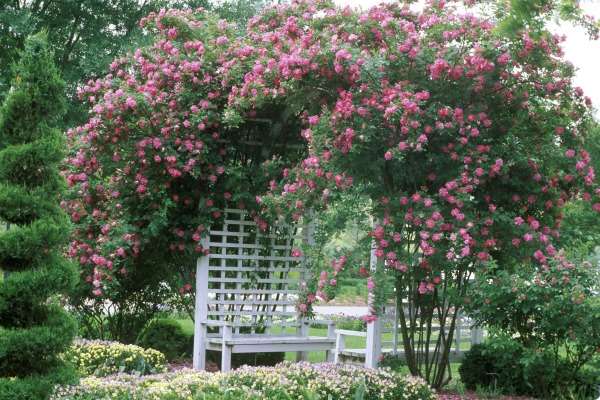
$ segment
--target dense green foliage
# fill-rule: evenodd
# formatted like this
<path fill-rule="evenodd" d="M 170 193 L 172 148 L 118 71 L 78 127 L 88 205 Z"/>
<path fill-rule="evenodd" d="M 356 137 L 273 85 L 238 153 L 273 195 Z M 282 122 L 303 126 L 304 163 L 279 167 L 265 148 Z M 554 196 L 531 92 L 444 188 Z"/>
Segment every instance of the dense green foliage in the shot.
<path fill-rule="evenodd" d="M 166 8 L 213 8 L 225 17 L 244 21 L 254 14 L 262 2 L 250 0 L 234 0 L 212 5 L 206 0 L 116 0 L 105 1 L 95 0 L 65 1 L 41 0 L 5 0 L 0 7 L 0 100 L 7 93 L 13 73 L 11 67 L 19 59 L 19 52 L 23 49 L 26 36 L 42 30 L 48 31 L 48 41 L 55 54 L 55 61 L 63 77 L 67 83 L 67 92 L 72 100 L 76 87 L 87 80 L 101 75 L 105 70 L 106 66 L 114 57 L 138 44 L 145 43 L 143 32 L 138 25 L 139 20 L 150 12 Z M 67 126 L 84 118 L 87 111 L 74 101 L 70 101 L 66 118 Z"/>
<path fill-rule="evenodd" d="M 518 363 L 522 356 L 523 349 L 518 343 L 501 338 L 499 339 L 490 339 L 486 343 L 474 345 L 466 354 L 460 366 L 459 371 L 461 380 L 467 389 L 474 390 L 478 387 L 492 387 L 500 389 L 506 393 L 515 393 L 521 391 L 523 386 L 522 377 L 522 371 L 521 367 Z"/>
<path fill-rule="evenodd" d="M 509 347 L 518 349 L 523 355 L 510 356 L 511 352 L 495 345 L 507 343 L 501 341 L 488 344 L 488 355 L 497 358 L 490 362 L 497 371 L 507 372 L 500 359 L 510 363 L 511 359 L 520 360 L 525 385 L 514 384 L 516 393 L 526 393 L 536 388 L 534 395 L 546 398 L 569 398 L 570 394 L 585 387 L 584 370 L 591 368 L 600 346 L 600 299 L 597 294 L 600 287 L 598 266 L 586 261 L 575 264 L 566 260 L 562 254 L 558 259 L 542 270 L 537 270 L 527 265 L 521 265 L 513 271 L 492 267 L 481 272 L 478 276 L 470 294 L 468 308 L 471 314 L 479 323 L 500 331 L 514 338 Z M 479 354 L 478 349 L 474 349 L 463 365 L 465 371 L 476 370 L 473 364 Z M 486 383 L 482 378 L 466 373 L 479 384 Z M 507 384 L 503 384 L 505 388 L 510 388 Z M 595 384 L 600 384 L 597 378 Z"/>
<path fill-rule="evenodd" d="M 63 380 L 68 373 L 57 355 L 69 346 L 75 333 L 76 325 L 69 315 L 52 300 L 56 295 L 63 293 L 75 282 L 74 267 L 62 255 L 69 233 L 69 221 L 59 205 L 59 197 L 64 184 L 57 168 L 63 156 L 65 144 L 62 132 L 56 128 L 65 109 L 64 85 L 55 66 L 44 35 L 35 35 L 28 39 L 11 89 L 0 110 L 0 221 L 10 227 L 0 234 L 0 268 L 9 273 L 0 285 L 0 400 L 25 400 L 44 399 L 55 380 Z"/>
<path fill-rule="evenodd" d="M 243 368 L 227 374 L 199 372 L 184 370 L 166 374 L 138 378 L 130 375 L 124 375 L 107 379 L 89 378 L 83 379 L 79 386 L 62 388 L 52 400 L 94 400 L 98 399 L 131 400 L 136 399 L 159 400 L 351 400 L 432 400 L 436 397 L 423 381 L 417 378 L 409 378 L 384 370 L 377 370 L 348 366 L 337 366 L 329 364 L 318 365 L 300 364 L 282 364 L 275 367 Z"/>
<path fill-rule="evenodd" d="M 175 360 L 182 357 L 191 355 L 192 342 L 193 338 L 186 334 L 181 326 L 176 320 L 163 318 L 151 320 L 140 334 L 136 342 L 140 346 L 147 348 L 152 348 L 158 350 L 164 354 L 168 360 Z"/>
<path fill-rule="evenodd" d="M 473 346 L 466 354 L 459 369 L 461 380 L 467 389 L 474 390 L 480 388 L 493 390 L 497 393 L 532 396 L 542 399 L 596 399 L 597 387 L 600 382 L 597 371 L 589 372 L 585 370 L 573 371 L 563 359 L 556 359 L 553 353 L 548 350 L 537 351 L 524 346 L 518 341 L 505 336 L 498 336 L 490 338 L 484 343 Z"/>

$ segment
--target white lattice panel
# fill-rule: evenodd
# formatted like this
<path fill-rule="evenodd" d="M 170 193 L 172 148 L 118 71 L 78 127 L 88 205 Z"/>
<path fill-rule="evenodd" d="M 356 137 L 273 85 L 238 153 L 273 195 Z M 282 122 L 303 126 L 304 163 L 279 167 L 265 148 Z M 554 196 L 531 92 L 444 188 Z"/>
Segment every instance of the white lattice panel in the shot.
<path fill-rule="evenodd" d="M 226 209 L 222 225 L 212 227 L 209 240 L 208 275 L 205 289 L 200 291 L 207 293 L 207 319 L 228 321 L 234 325 L 235 333 L 240 333 L 240 328 L 246 333 L 256 333 L 257 328 L 261 327 L 267 330 L 274 325 L 285 325 L 285 320 L 296 317 L 295 303 L 300 281 L 305 279 L 306 271 L 303 266 L 302 258 L 291 256 L 292 249 L 306 239 L 298 229 L 282 226 L 273 228 L 267 233 L 261 233 L 256 224 L 244 210 Z"/>

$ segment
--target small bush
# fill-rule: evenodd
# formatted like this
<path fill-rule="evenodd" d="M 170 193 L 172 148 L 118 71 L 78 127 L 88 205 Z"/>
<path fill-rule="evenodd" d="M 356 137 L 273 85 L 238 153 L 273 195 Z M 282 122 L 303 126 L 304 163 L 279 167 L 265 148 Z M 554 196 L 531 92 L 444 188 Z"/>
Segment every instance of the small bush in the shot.
<path fill-rule="evenodd" d="M 507 338 L 501 337 L 489 339 L 486 343 L 474 345 L 466 354 L 459 369 L 461 379 L 467 389 L 474 390 L 480 387 L 486 387 L 501 391 L 504 393 L 516 393 L 524 391 L 523 372 L 519 363 L 523 354 L 523 349 L 520 344 Z"/>
<path fill-rule="evenodd" d="M 116 342 L 93 340 L 81 340 L 76 342 L 69 351 L 65 354 L 65 358 L 74 364 L 81 376 L 94 376 L 101 377 L 118 373 L 130 373 L 142 375 L 161 372 L 165 371 L 166 360 L 164 355 L 159 351 L 152 349 L 147 349 L 134 345 L 127 345 Z"/>
<path fill-rule="evenodd" d="M 459 369 L 461 379 L 466 388 L 472 390 L 491 390 L 501 394 L 532 396 L 543 399 L 595 399 L 597 395 L 597 388 L 600 383 L 596 370 L 590 369 L 574 370 L 564 358 L 557 357 L 554 353 L 547 351 L 526 349 L 518 341 L 505 337 L 494 337 L 482 344 L 475 345 L 466 353 Z"/>
<path fill-rule="evenodd" d="M 394 371 L 398 371 L 407 366 L 406 361 L 404 357 L 399 354 L 388 353 L 384 353 L 378 366 L 385 368 L 389 368 Z"/>
<path fill-rule="evenodd" d="M 218 400 L 232 399 L 243 400 L 281 399 L 292 400 L 352 400 L 356 399 L 369 400 L 435 400 L 435 395 L 422 379 L 402 376 L 384 369 L 375 370 L 352 366 L 338 366 L 331 364 L 285 363 L 274 367 L 244 368 L 228 373 L 212 373 L 183 370 L 171 373 L 140 377 L 121 375 L 105 378 L 90 377 L 82 380 L 79 385 L 59 388 L 51 400 L 89 400 L 103 398 L 125 400 L 141 399 L 164 400 L 203 399 Z"/>
<path fill-rule="evenodd" d="M 164 354 L 169 361 L 180 359 L 192 355 L 193 341 L 193 336 L 187 335 L 181 326 L 177 321 L 170 319 L 164 318 L 151 320 L 140 334 L 136 342 L 140 347 L 156 349 Z"/>

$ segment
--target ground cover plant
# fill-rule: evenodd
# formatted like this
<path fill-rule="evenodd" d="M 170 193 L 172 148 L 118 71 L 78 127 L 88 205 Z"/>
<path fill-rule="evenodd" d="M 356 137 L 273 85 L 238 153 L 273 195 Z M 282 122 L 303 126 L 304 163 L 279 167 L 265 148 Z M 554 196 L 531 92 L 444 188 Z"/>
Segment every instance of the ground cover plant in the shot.
<path fill-rule="evenodd" d="M 127 345 L 117 342 L 94 340 L 77 340 L 65 353 L 63 357 L 75 366 L 80 376 L 94 376 L 99 377 L 121 373 L 140 375 L 144 375 L 166 371 L 166 358 L 164 354 L 152 348 L 144 348 L 134 345 Z"/>
<path fill-rule="evenodd" d="M 140 398 L 157 400 L 168 399 L 269 399 L 314 399 L 346 400 L 355 399 L 382 399 L 433 400 L 436 396 L 421 379 L 409 377 L 404 377 L 385 370 L 369 370 L 359 367 L 324 364 L 318 365 L 303 363 L 291 364 L 287 363 L 272 367 L 245 367 L 226 374 L 201 372 L 185 370 L 165 374 L 140 377 L 129 375 L 117 375 L 105 378 L 84 378 L 78 386 L 60 388 L 52 398 L 54 400 L 84 400 L 101 398 L 120 399 L 135 399 Z"/>

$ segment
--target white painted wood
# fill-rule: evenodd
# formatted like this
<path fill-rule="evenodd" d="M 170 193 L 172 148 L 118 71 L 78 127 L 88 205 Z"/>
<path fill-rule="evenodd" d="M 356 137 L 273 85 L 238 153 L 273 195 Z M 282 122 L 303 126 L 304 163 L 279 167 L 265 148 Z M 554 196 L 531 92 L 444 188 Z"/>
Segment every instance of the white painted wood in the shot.
<path fill-rule="evenodd" d="M 209 271 L 240 272 L 257 272 L 257 267 L 255 266 L 227 267 L 227 266 L 223 267 L 219 266 L 208 266 Z M 300 273 L 304 271 L 300 268 L 291 269 L 289 268 L 265 268 L 261 267 L 259 272 L 263 273 L 270 272 L 270 273 L 275 272 L 292 272 L 294 271 Z"/>
<path fill-rule="evenodd" d="M 336 344 L 334 354 L 334 363 L 337 364 L 341 362 L 341 357 L 342 353 L 345 349 L 345 336 L 342 332 L 338 331 L 336 331 Z"/>
<path fill-rule="evenodd" d="M 367 324 L 367 335 L 365 359 L 365 367 L 370 368 L 376 368 L 378 364 L 381 354 L 381 321 L 379 317 L 376 320 Z M 376 253 L 376 245 L 374 241 L 371 242 L 370 267 L 371 272 L 376 272 L 380 262 L 377 258 Z M 369 309 L 374 308 L 376 309 L 375 299 L 373 294 L 369 293 L 368 303 Z M 373 223 L 376 224 L 377 220 Z"/>
<path fill-rule="evenodd" d="M 207 319 L 208 305 L 208 257 L 198 257 L 196 269 L 196 290 L 195 294 L 194 327 L 193 365 L 194 369 L 203 371 L 206 367 L 206 337 L 207 331 L 205 323 Z M 205 239 L 200 243 L 203 247 L 209 242 Z"/>
<path fill-rule="evenodd" d="M 289 300 L 254 300 L 252 304 L 261 305 L 270 305 L 274 306 L 293 305 L 295 301 Z M 230 305 L 241 304 L 247 304 L 247 300 L 217 300 L 209 299 L 208 302 L 209 305 L 216 304 Z"/>
<path fill-rule="evenodd" d="M 304 338 L 308 337 L 309 326 L 304 319 L 300 319 L 299 321 L 300 323 L 297 332 L 298 336 Z M 302 361 L 306 361 L 308 358 L 308 354 L 305 352 L 297 352 L 296 359 L 298 362 Z"/>
<path fill-rule="evenodd" d="M 379 318 L 378 319 L 368 324 L 367 325 L 367 339 L 366 346 L 365 363 L 365 367 L 370 368 L 377 368 L 381 354 L 382 354 L 381 345 L 381 322 Z"/>
<path fill-rule="evenodd" d="M 221 365 L 221 371 L 226 372 L 230 371 L 231 367 L 232 348 L 230 343 L 227 342 L 232 338 L 232 328 L 226 324 L 222 329 L 223 331 L 222 351 L 221 356 L 222 356 Z"/>
<path fill-rule="evenodd" d="M 209 278 L 209 282 L 238 283 L 263 283 L 286 284 L 292 284 L 298 281 L 294 279 L 287 279 L 255 278 L 257 279 L 249 278 L 243 278 L 239 277 L 233 278 L 225 278 L 221 277 L 216 279 L 212 278 Z M 240 272 L 239 270 L 235 272 Z"/>
<path fill-rule="evenodd" d="M 327 337 L 332 340 L 336 340 L 335 326 L 336 325 L 332 322 L 328 324 L 328 330 Z M 331 350 L 333 349 L 330 349 L 326 351 L 326 361 L 329 362 L 334 362 L 335 355 L 333 354 L 336 352 Z"/>
<path fill-rule="evenodd" d="M 291 257 L 293 246 L 301 241 L 308 245 L 314 244 L 314 226 L 308 224 L 302 229 L 282 226 L 274 227 L 268 235 L 258 231 L 256 224 L 244 210 L 225 209 L 223 221 L 211 228 L 203 246 L 209 249 L 208 255 L 199 258 L 197 268 L 197 285 L 194 354 L 194 368 L 205 368 L 205 350 L 221 351 L 223 372 L 231 369 L 231 357 L 232 353 L 291 351 L 297 352 L 299 359 L 307 359 L 307 352 L 312 350 L 327 351 L 329 359 L 333 359 L 331 352 L 335 345 L 335 334 L 333 326 L 328 327 L 328 337 L 309 337 L 309 321 L 299 319 L 295 307 L 300 282 L 306 279 L 308 271 L 304 265 L 304 257 Z M 218 332 L 207 334 L 207 326 L 219 326 Z M 290 334 L 286 327 L 296 327 L 296 334 Z"/>
<path fill-rule="evenodd" d="M 367 332 L 360 331 L 346 330 L 340 330 L 336 329 L 335 331 L 336 335 L 348 336 L 363 337 L 367 337 Z"/>
<path fill-rule="evenodd" d="M 454 339 L 454 352 L 457 356 L 461 354 L 461 338 L 463 326 L 463 321 L 460 312 L 456 318 L 455 326 Z"/>
<path fill-rule="evenodd" d="M 306 338 L 302 337 L 299 341 L 271 342 L 262 340 L 257 342 L 246 340 L 230 344 L 231 353 L 245 353 L 268 352 L 297 352 L 320 351 L 327 351 L 333 349 L 335 342 L 325 337 Z M 223 344 L 209 341 L 207 349 L 221 352 Z"/>
<path fill-rule="evenodd" d="M 211 293 L 218 294 L 244 294 L 249 295 L 258 294 L 262 294 L 266 295 L 271 294 L 281 294 L 283 291 L 276 289 L 271 290 L 269 289 L 260 289 L 256 290 L 250 289 L 228 289 L 224 288 L 212 290 L 210 290 Z M 297 293 L 297 290 L 288 290 L 287 293 Z"/>
<path fill-rule="evenodd" d="M 403 308 L 401 299 L 396 296 L 396 305 L 394 310 L 393 325 L 392 324 L 393 337 L 392 346 L 393 350 L 393 354 L 398 354 L 399 336 L 399 323 L 400 313 Z"/>

